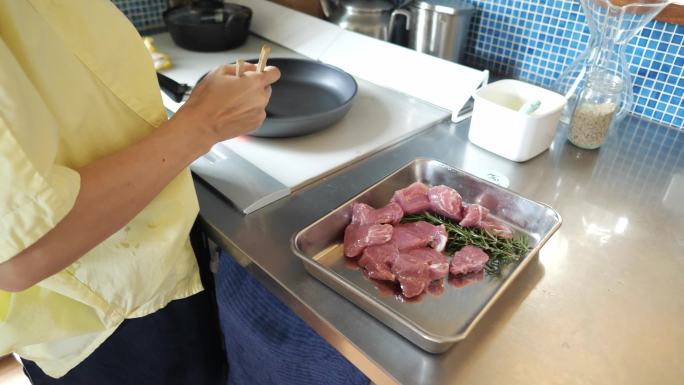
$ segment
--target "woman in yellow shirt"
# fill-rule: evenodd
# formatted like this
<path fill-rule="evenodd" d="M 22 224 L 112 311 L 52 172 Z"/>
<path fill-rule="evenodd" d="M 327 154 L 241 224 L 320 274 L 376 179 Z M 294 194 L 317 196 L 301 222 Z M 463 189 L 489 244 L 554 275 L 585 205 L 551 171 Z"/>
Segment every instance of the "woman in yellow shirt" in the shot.
<path fill-rule="evenodd" d="M 218 331 L 210 298 L 203 291 L 198 267 L 187 237 L 199 209 L 187 166 L 218 142 L 255 130 L 263 120 L 272 85 L 279 77 L 278 69 L 270 67 L 262 74 L 249 67 L 245 77 L 236 78 L 233 66 L 225 65 L 215 70 L 197 86 L 188 102 L 168 121 L 165 115 L 151 60 L 137 32 L 109 0 L 0 0 L 0 356 L 14 351 L 22 357 L 34 384 L 220 384 L 221 368 L 211 360 L 220 351 Z"/>

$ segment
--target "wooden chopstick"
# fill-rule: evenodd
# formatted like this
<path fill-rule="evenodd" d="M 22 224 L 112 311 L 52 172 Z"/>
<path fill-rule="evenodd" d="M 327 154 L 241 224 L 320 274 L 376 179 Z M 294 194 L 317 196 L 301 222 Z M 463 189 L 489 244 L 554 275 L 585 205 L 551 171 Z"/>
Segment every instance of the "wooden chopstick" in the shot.
<path fill-rule="evenodd" d="M 270 53 L 270 46 L 264 44 L 262 47 L 259 59 L 257 66 L 257 72 L 263 72 L 264 68 L 265 68 L 269 53 Z M 235 73 L 236 77 L 241 77 L 244 73 L 245 65 L 245 61 L 242 59 L 237 59 L 235 65 Z"/>
<path fill-rule="evenodd" d="M 237 59 L 236 62 L 236 66 L 235 73 L 237 77 L 241 77 L 243 75 L 244 71 L 244 63 L 245 63 L 243 59 Z"/>
<path fill-rule="evenodd" d="M 271 47 L 266 44 L 265 43 L 262 47 L 259 59 L 257 66 L 257 72 L 263 72 L 264 68 L 265 68 L 269 53 L 270 53 L 270 48 Z"/>

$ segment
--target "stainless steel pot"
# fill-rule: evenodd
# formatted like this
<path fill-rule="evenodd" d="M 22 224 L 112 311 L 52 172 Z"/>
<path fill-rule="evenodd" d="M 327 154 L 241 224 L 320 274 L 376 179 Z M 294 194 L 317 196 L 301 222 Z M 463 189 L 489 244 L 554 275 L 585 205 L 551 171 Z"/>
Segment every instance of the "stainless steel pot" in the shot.
<path fill-rule="evenodd" d="M 393 1 L 389 0 L 320 0 L 324 14 L 328 20 L 345 29 L 367 35 L 381 40 L 388 41 L 390 37 L 390 19 L 393 10 L 396 6 Z"/>
<path fill-rule="evenodd" d="M 415 1 L 407 6 L 410 16 L 407 23 L 409 34 L 408 44 L 409 48 L 438 57 L 456 62 L 460 61 L 466 41 L 468 31 L 475 8 L 471 5 L 461 1 L 438 0 L 434 1 Z M 392 29 L 396 16 L 401 10 L 397 10 L 392 16 L 392 22 L 388 28 Z"/>

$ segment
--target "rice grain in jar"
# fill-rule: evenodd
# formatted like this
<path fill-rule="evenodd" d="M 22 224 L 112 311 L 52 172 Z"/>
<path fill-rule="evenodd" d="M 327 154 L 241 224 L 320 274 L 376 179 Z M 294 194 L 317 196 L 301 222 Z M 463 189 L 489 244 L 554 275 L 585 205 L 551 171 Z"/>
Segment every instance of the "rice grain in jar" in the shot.
<path fill-rule="evenodd" d="M 579 147 L 587 149 L 595 149 L 602 145 L 614 120 L 614 117 L 620 103 L 620 98 L 622 90 L 622 79 L 603 71 L 591 73 L 587 77 L 586 84 L 579 97 L 569 125 L 568 138 L 570 142 Z"/>

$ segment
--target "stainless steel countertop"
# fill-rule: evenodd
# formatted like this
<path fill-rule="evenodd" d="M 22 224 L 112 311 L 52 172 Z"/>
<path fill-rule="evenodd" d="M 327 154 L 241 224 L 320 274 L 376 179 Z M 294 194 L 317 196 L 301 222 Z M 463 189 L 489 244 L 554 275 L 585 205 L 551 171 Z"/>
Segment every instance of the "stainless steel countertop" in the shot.
<path fill-rule="evenodd" d="M 249 271 L 376 383 L 432 384 L 680 384 L 684 375 L 684 192 L 684 132 L 630 117 L 613 133 L 599 151 L 580 150 L 567 142 L 561 129 L 550 150 L 523 164 L 513 163 L 476 147 L 467 141 L 467 121 L 458 124 L 442 123 L 245 217 L 202 183 L 196 183 L 202 217 L 212 238 L 235 255 Z M 289 247 L 293 234 L 415 157 L 431 157 L 480 176 L 492 171 L 508 177 L 511 189 L 527 197 L 550 204 L 563 215 L 564 225 L 481 321 L 469 337 L 441 356 L 425 353 L 307 274 Z"/>

